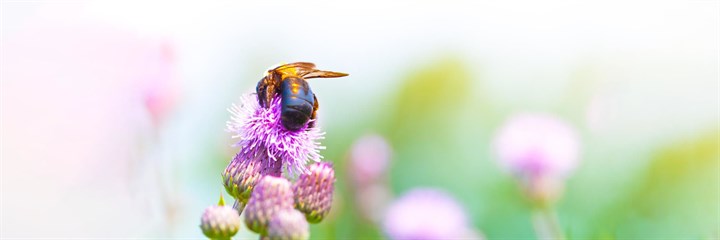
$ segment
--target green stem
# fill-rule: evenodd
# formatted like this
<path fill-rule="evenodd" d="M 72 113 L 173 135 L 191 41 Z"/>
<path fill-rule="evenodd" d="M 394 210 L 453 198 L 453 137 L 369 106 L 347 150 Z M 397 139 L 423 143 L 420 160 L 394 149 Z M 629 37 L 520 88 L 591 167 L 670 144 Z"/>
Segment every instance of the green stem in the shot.
<path fill-rule="evenodd" d="M 564 240 L 565 238 L 562 229 L 560 225 L 556 214 L 554 210 L 549 207 L 538 207 L 532 212 L 532 217 L 533 223 L 536 233 L 538 239 L 559 239 Z"/>
<path fill-rule="evenodd" d="M 236 200 L 235 201 L 233 205 L 233 207 L 238 213 L 238 215 L 242 215 L 241 214 L 244 209 L 245 205 L 243 202 Z"/>

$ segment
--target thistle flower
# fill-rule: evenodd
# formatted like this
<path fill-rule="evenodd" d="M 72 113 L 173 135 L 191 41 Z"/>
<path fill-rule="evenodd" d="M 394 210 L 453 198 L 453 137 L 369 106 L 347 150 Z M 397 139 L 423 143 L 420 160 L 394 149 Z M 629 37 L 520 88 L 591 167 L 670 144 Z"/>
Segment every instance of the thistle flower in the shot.
<path fill-rule="evenodd" d="M 353 170 L 350 172 L 356 185 L 360 186 L 368 184 L 370 182 L 375 182 L 381 179 L 386 171 L 392 152 L 391 148 L 384 138 L 375 134 L 363 136 L 353 144 L 350 154 L 350 164 Z"/>
<path fill-rule="evenodd" d="M 565 177 L 573 171 L 578 163 L 579 147 L 579 140 L 573 129 L 565 122 L 550 115 L 538 114 L 521 114 L 513 117 L 505 123 L 496 136 L 494 143 L 495 152 L 501 165 L 516 174 L 527 175 L 551 175 L 561 177 Z"/>
<path fill-rule="evenodd" d="M 281 174 L 272 167 L 281 164 L 291 176 L 307 172 L 306 164 L 309 159 L 317 162 L 323 159 L 318 150 L 325 148 L 318 141 L 324 138 L 324 133 L 317 126 L 310 128 L 306 126 L 296 131 L 286 130 L 281 121 L 281 99 L 279 95 L 274 97 L 267 108 L 260 107 L 255 94 L 249 94 L 242 97 L 240 106 L 234 105 L 228 110 L 232 113 L 231 121 L 227 121 L 227 129 L 234 134 L 233 138 L 241 139 L 234 145 L 241 148 L 236 158 L 246 161 L 258 159 L 267 166 L 260 174 L 278 176 Z"/>
<path fill-rule="evenodd" d="M 469 225 L 467 218 L 463 209 L 452 197 L 441 191 L 433 189 L 425 189 L 422 188 L 409 191 L 389 206 L 383 221 L 384 232 L 392 239 L 468 239 L 469 233 L 473 232 Z"/>
<path fill-rule="evenodd" d="M 267 237 L 271 240 L 302 240 L 309 239 L 309 225 L 302 213 L 294 209 L 282 209 L 273 216 L 268 225 L 267 232 Z"/>
<path fill-rule="evenodd" d="M 504 124 L 497 134 L 494 141 L 494 149 L 501 166 L 517 176 L 531 199 L 543 202 L 551 201 L 558 197 L 562 189 L 562 180 L 571 174 L 578 164 L 579 148 L 579 139 L 574 130 L 565 122 L 550 115 L 538 114 L 521 114 L 513 117 Z"/>
<path fill-rule="evenodd" d="M 206 208 L 201 218 L 201 223 L 200 227 L 203 231 L 204 235 L 211 239 L 229 239 L 238 232 L 240 225 L 240 218 L 236 210 L 229 206 L 225 206 L 221 195 L 220 203 L 216 206 L 211 206 Z"/>
<path fill-rule="evenodd" d="M 320 162 L 311 165 L 309 173 L 300 175 L 299 179 L 293 184 L 293 190 L 295 198 L 295 207 L 299 210 L 304 213 L 308 221 L 312 223 L 318 223 L 329 213 L 332 203 L 335 178 L 332 164 L 327 162 Z"/>
<path fill-rule="evenodd" d="M 245 222 L 248 228 L 253 231 L 262 235 L 267 234 L 267 226 L 269 221 L 274 214 L 283 209 L 293 209 L 293 195 L 290 183 L 289 181 L 283 178 L 271 176 L 264 176 L 256 185 L 253 191 L 245 209 Z"/>

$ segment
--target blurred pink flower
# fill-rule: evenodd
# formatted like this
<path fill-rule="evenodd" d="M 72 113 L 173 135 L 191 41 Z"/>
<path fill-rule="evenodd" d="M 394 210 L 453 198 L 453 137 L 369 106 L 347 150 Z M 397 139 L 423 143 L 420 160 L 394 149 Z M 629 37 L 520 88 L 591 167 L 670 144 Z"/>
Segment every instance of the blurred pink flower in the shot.
<path fill-rule="evenodd" d="M 403 239 L 423 240 L 424 239 L 464 239 L 479 238 L 469 225 L 468 219 L 462 206 L 454 199 L 446 193 L 435 189 L 419 188 L 410 191 L 402 196 L 389 206 L 384 218 L 383 225 L 385 233 L 392 239 L 398 240 Z"/>
<path fill-rule="evenodd" d="M 164 214 L 172 215 L 173 211 L 160 210 L 163 214 L 158 216 L 156 210 L 167 206 L 156 204 L 162 189 L 157 179 L 165 179 L 150 168 L 155 167 L 165 173 L 172 169 L 161 164 L 143 164 L 155 159 L 138 140 L 145 136 L 149 120 L 144 104 L 147 95 L 143 93 L 143 89 L 155 89 L 151 102 L 164 102 L 164 87 L 173 85 L 171 61 L 162 53 L 170 51 L 165 37 L 154 34 L 144 35 L 120 25 L 108 24 L 101 16 L 93 15 L 83 3 L 76 4 L 20 4 L 28 8 L 21 18 L 16 18 L 11 31 L 3 31 L 1 62 L 2 88 L 2 118 L 3 165 L 12 171 L 2 171 L 3 179 L 12 179 L 9 185 L 3 185 L 3 203 L 17 208 L 3 209 L 3 218 L 16 224 L 2 230 L 10 238 L 19 236 L 40 238 L 55 237 L 75 238 L 128 236 L 128 232 L 144 232 L 170 225 Z M 34 221 L 22 221 L 26 216 L 43 215 Z M 45 226 L 41 232 L 33 231 L 38 226 Z M 153 222 L 153 217 L 163 219 Z M 42 193 L 33 189 L 45 189 Z M 108 219 L 101 222 L 95 219 Z M 87 211 L 75 211 L 81 208 Z"/>
<path fill-rule="evenodd" d="M 351 171 L 349 171 L 352 175 L 354 182 L 359 185 L 369 182 L 377 181 L 382 178 L 386 171 L 392 154 L 392 150 L 389 144 L 381 135 L 371 134 L 362 137 L 353 144 L 350 154 L 350 159 Z"/>
<path fill-rule="evenodd" d="M 158 48 L 157 53 L 142 59 L 148 62 L 145 66 L 147 75 L 140 79 L 140 88 L 142 92 L 143 101 L 152 121 L 155 126 L 159 125 L 167 116 L 178 101 L 178 86 L 173 75 L 173 68 L 175 59 L 173 46 L 168 43 L 162 43 Z"/>
<path fill-rule="evenodd" d="M 577 167 L 579 155 L 579 139 L 573 128 L 565 122 L 552 116 L 543 114 L 522 114 L 513 117 L 506 122 L 496 135 L 493 143 L 494 151 L 501 166 L 520 177 L 530 177 L 547 176 L 555 178 L 565 178 Z"/>
<path fill-rule="evenodd" d="M 387 182 L 386 174 L 392 153 L 391 147 L 383 137 L 377 134 L 368 134 L 356 140 L 349 153 L 348 175 L 353 185 L 354 194 L 356 201 L 358 213 L 367 220 L 374 222 L 379 222 L 385 209 L 392 198 L 392 194 L 387 186 Z"/>
<path fill-rule="evenodd" d="M 546 114 L 522 114 L 513 117 L 504 124 L 497 134 L 494 140 L 494 150 L 500 165 L 514 174 L 517 178 L 526 195 L 533 203 L 541 206 L 551 204 L 561 196 L 563 189 L 563 180 L 570 175 L 577 166 L 579 159 L 579 151 L 580 145 L 578 136 L 572 127 L 564 121 Z"/>

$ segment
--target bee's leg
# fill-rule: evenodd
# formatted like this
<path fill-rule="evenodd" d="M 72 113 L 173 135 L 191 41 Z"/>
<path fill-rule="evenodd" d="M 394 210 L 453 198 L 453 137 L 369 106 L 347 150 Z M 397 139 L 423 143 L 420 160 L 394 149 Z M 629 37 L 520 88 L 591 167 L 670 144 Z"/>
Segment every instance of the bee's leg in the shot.
<path fill-rule="evenodd" d="M 318 99 L 317 99 L 315 94 L 313 94 L 314 101 L 312 114 L 311 115 L 311 122 L 309 122 L 308 127 L 308 128 L 312 128 L 315 126 L 316 114 L 319 107 L 319 104 Z"/>
<path fill-rule="evenodd" d="M 272 100 L 275 94 L 275 86 L 271 81 L 264 77 L 264 78 L 259 81 L 256 87 L 256 91 L 259 105 L 262 107 L 267 107 Z"/>

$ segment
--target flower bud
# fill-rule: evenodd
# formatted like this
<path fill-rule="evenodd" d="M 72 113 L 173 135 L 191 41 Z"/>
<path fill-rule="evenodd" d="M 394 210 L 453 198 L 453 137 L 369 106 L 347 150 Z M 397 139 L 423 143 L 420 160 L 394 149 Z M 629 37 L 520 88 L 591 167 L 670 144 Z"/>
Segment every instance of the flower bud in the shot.
<path fill-rule="evenodd" d="M 272 176 L 264 176 L 261 181 L 257 183 L 245 208 L 245 222 L 248 228 L 253 231 L 262 235 L 266 235 L 268 222 L 274 214 L 283 209 L 291 209 L 293 206 L 293 195 L 290 184 L 286 179 Z"/>
<path fill-rule="evenodd" d="M 238 215 L 236 210 L 229 206 L 225 206 L 221 196 L 220 204 L 216 206 L 211 206 L 206 208 L 201 218 L 201 223 L 200 227 L 204 235 L 211 239 L 229 239 L 238 232 L 240 225 L 240 216 Z"/>
<path fill-rule="evenodd" d="M 309 223 L 319 223 L 329 213 L 332 203 L 335 177 L 334 176 L 334 171 L 331 164 L 326 162 L 319 162 L 310 166 L 308 173 L 302 174 L 293 186 L 293 190 L 295 198 L 295 208 L 304 213 Z"/>
<path fill-rule="evenodd" d="M 240 154 L 238 154 L 230 163 L 222 174 L 223 181 L 226 191 L 232 196 L 243 203 L 247 203 L 248 199 L 249 199 L 255 185 L 259 180 L 261 176 L 261 162 L 254 160 L 244 161 L 239 158 Z"/>
<path fill-rule="evenodd" d="M 309 225 L 302 213 L 294 209 L 282 209 L 275 214 L 271 219 L 268 225 L 267 232 L 267 237 L 272 240 L 304 240 L 309 238 Z"/>

